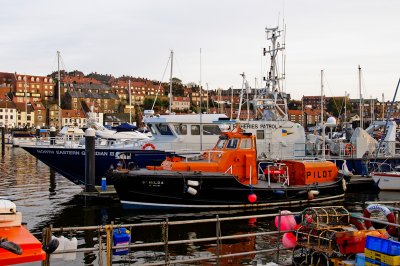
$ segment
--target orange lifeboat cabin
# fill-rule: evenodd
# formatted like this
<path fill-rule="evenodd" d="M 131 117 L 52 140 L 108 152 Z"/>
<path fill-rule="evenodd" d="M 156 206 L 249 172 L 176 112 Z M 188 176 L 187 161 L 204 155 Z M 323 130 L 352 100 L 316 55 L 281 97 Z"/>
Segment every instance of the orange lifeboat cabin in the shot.
<path fill-rule="evenodd" d="M 337 166 L 333 163 L 328 161 L 302 161 L 286 160 L 280 161 L 285 164 L 288 168 L 288 173 L 291 185 L 306 185 L 311 184 L 328 182 L 332 182 L 336 180 L 338 175 L 338 170 Z"/>
<path fill-rule="evenodd" d="M 150 166 L 146 167 L 150 170 L 166 170 L 182 172 L 215 172 L 231 174 L 237 178 L 237 180 L 243 184 L 250 184 L 255 185 L 258 181 L 257 175 L 256 156 L 257 155 L 255 137 L 250 133 L 243 133 L 239 126 L 236 130 L 229 132 L 224 132 L 219 138 L 219 140 L 214 148 L 210 150 L 206 150 L 202 155 L 202 160 L 198 161 L 185 161 L 177 157 L 168 158 L 158 167 Z"/>

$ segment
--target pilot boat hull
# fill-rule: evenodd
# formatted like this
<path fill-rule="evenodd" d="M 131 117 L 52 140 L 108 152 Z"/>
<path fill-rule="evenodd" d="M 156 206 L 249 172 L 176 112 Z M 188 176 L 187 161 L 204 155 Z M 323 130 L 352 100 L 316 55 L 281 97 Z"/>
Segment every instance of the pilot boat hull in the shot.
<path fill-rule="evenodd" d="M 306 205 L 343 198 L 344 189 L 341 177 L 335 181 L 318 184 L 286 186 L 275 183 L 268 186 L 268 182 L 259 180 L 256 186 L 245 185 L 239 182 L 234 176 L 224 173 L 189 172 L 153 171 L 144 169 L 130 171 L 129 173 L 119 173 L 115 171 L 112 174 L 113 183 L 118 193 L 123 208 L 130 209 L 142 209 L 185 208 L 208 209 L 212 208 L 219 209 L 252 208 L 262 207 Z M 255 202 L 249 203 L 249 195 L 254 193 L 257 198 Z M 310 193 L 313 195 L 311 200 Z"/>

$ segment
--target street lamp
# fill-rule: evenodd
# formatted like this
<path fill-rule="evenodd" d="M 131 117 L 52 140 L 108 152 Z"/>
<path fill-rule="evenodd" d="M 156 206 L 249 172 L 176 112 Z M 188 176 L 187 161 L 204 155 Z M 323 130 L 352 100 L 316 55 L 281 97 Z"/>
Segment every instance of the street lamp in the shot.
<path fill-rule="evenodd" d="M 323 137 L 323 147 L 322 151 L 323 153 L 323 157 L 322 157 L 325 161 L 325 131 L 326 127 L 328 127 L 332 129 L 334 127 L 336 127 L 336 119 L 333 117 L 329 117 L 327 120 L 327 122 L 323 124 L 322 130 L 324 131 L 322 131 Z"/>

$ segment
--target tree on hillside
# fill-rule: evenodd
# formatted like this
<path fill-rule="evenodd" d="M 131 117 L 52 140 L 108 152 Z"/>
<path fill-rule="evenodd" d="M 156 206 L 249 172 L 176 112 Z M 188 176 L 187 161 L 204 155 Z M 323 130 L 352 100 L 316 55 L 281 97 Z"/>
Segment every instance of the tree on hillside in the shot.
<path fill-rule="evenodd" d="M 291 100 L 290 100 L 288 104 L 288 109 L 291 110 L 300 110 L 301 108 L 301 102 L 299 106 L 299 101 Z"/>
<path fill-rule="evenodd" d="M 172 92 L 173 96 L 184 96 L 184 85 L 183 85 L 181 80 L 175 77 L 173 78 L 172 79 Z M 161 85 L 163 85 L 166 97 L 168 95 L 170 91 L 170 87 L 169 83 L 164 83 Z"/>
<path fill-rule="evenodd" d="M 343 115 L 344 111 L 344 98 L 330 98 L 330 99 L 327 104 L 326 109 L 327 109 L 326 111 L 336 117 L 339 117 L 339 115 Z M 351 111 L 351 105 L 348 100 L 346 103 L 347 112 L 350 113 Z"/>

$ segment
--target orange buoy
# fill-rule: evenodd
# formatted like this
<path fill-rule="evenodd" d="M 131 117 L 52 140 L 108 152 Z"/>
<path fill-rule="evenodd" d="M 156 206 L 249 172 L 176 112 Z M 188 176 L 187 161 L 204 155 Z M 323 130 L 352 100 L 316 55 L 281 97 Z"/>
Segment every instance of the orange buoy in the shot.
<path fill-rule="evenodd" d="M 256 194 L 252 193 L 248 195 L 248 201 L 251 203 L 255 203 L 257 200 L 257 198 Z"/>

